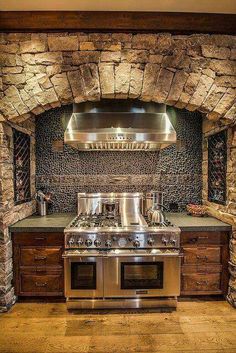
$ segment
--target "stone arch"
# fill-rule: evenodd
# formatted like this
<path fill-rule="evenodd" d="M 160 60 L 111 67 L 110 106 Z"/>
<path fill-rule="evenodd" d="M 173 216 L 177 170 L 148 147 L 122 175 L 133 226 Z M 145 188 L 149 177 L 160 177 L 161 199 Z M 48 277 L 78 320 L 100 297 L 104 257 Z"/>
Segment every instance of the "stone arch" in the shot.
<path fill-rule="evenodd" d="M 236 45 L 234 36 L 207 35 L 175 36 L 168 34 L 106 34 L 86 34 L 76 33 L 68 36 L 58 36 L 54 34 L 7 34 L 3 36 L 2 53 L 0 59 L 2 66 L 2 96 L 0 104 L 1 119 L 19 122 L 26 119 L 32 115 L 37 115 L 48 109 L 74 102 L 82 102 L 88 100 L 99 100 L 103 98 L 117 98 L 121 99 L 134 98 L 146 101 L 152 101 L 182 108 L 192 111 L 197 110 L 205 114 L 211 120 L 224 120 L 235 121 L 236 109 L 235 79 L 236 75 L 235 49 Z"/>

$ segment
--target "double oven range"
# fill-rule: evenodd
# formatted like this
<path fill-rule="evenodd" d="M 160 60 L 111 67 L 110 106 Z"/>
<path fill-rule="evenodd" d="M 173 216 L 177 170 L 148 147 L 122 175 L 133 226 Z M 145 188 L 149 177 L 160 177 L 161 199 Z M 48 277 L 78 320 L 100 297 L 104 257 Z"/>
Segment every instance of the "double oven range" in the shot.
<path fill-rule="evenodd" d="M 63 256 L 65 263 L 65 292 L 68 309 L 105 308 L 130 308 L 153 307 L 176 307 L 177 297 L 180 293 L 180 229 L 172 225 L 166 220 L 159 224 L 152 224 L 142 212 L 142 206 L 144 197 L 143 193 L 100 193 L 92 194 L 80 193 L 78 197 L 78 215 L 65 230 L 65 251 Z"/>

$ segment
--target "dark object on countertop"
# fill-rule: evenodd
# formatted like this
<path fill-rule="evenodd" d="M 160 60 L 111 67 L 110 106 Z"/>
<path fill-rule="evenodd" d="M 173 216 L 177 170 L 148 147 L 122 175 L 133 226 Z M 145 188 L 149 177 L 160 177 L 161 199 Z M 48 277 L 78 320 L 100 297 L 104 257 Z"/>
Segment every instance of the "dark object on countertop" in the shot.
<path fill-rule="evenodd" d="M 173 203 L 175 202 L 169 204 L 169 210 L 172 212 L 178 212 L 179 210 L 178 203 Z"/>
<path fill-rule="evenodd" d="M 206 215 L 206 207 L 202 205 L 188 204 L 186 207 L 188 215 L 199 217 L 202 217 Z"/>
<path fill-rule="evenodd" d="M 48 208 L 48 204 L 52 202 L 51 197 L 52 199 L 52 194 L 51 192 L 47 192 L 45 195 L 41 190 L 37 191 L 37 192 L 35 197 L 37 202 L 37 213 L 41 216 L 46 216 L 47 214 Z"/>

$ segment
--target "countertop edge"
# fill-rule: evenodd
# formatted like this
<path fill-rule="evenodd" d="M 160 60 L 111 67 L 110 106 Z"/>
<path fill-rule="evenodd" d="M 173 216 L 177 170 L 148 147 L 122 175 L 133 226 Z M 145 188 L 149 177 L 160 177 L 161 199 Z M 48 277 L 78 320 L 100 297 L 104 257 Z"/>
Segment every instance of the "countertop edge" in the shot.
<path fill-rule="evenodd" d="M 75 214 L 57 214 L 53 215 L 45 216 L 53 219 L 49 221 L 46 217 L 46 223 L 44 219 L 33 215 L 22 220 L 8 227 L 11 233 L 18 233 L 23 232 L 27 233 L 40 232 L 47 232 L 51 233 L 56 232 L 64 232 L 64 230 L 72 220 Z M 220 231 L 231 232 L 233 227 L 231 225 L 216 219 L 216 224 L 190 224 L 195 222 L 195 218 L 193 219 L 189 218 L 187 224 L 184 224 L 187 222 L 181 222 L 181 218 L 182 218 L 180 214 L 170 214 L 169 217 L 172 222 L 183 231 L 189 232 L 193 231 L 197 231 L 201 232 L 205 231 L 212 232 Z M 35 224 L 35 218 L 40 223 L 40 219 L 42 221 L 42 225 L 39 224 Z M 187 214 L 183 214 L 183 221 L 185 218 Z M 33 225 L 30 225 L 30 220 L 32 220 Z M 60 220 L 57 222 L 56 220 L 57 216 Z"/>
<path fill-rule="evenodd" d="M 41 226 L 35 227 L 11 227 L 10 225 L 9 229 L 11 233 L 19 233 L 24 232 L 28 233 L 47 232 L 51 233 L 60 232 L 64 232 L 65 227 L 39 227 Z"/>

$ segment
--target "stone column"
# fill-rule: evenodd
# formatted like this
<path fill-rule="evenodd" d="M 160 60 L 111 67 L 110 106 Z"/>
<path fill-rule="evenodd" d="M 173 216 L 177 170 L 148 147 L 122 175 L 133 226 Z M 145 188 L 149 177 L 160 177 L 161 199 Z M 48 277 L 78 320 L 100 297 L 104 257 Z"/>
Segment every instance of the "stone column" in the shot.
<path fill-rule="evenodd" d="M 9 226 L 22 219 L 32 214 L 35 210 L 35 202 L 33 201 L 28 202 L 18 205 L 14 205 L 13 163 L 13 139 L 12 126 L 5 123 L 0 123 L 0 312 L 7 311 L 15 302 L 13 283 L 12 245 L 11 236 L 9 230 Z M 33 196 L 35 192 L 35 152 L 34 121 L 31 119 L 22 123 L 22 126 L 15 126 L 24 132 L 28 132 L 31 136 L 31 195 Z"/>
<path fill-rule="evenodd" d="M 12 286 L 13 271 L 12 262 L 12 245 L 7 227 L 5 221 L 7 213 L 13 206 L 14 199 L 13 188 L 13 168 L 11 152 L 12 148 L 12 130 L 8 125 L 1 123 L 0 126 L 0 196 L 0 265 L 0 312 L 5 311 L 15 302 L 14 290 Z"/>
<path fill-rule="evenodd" d="M 227 200 L 226 205 L 220 205 L 208 201 L 208 159 L 207 140 L 207 136 L 218 132 L 225 128 L 220 122 L 214 122 L 207 120 L 203 120 L 203 162 L 202 166 L 203 174 L 203 185 L 202 196 L 203 202 L 207 207 L 208 214 L 213 216 L 223 221 L 232 225 L 232 232 L 229 245 L 230 249 L 230 258 L 229 265 L 230 279 L 227 298 L 230 303 L 236 308 L 236 127 L 231 125 L 228 126 L 227 147 L 227 171 L 226 175 L 227 185 Z"/>

